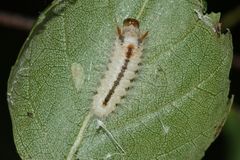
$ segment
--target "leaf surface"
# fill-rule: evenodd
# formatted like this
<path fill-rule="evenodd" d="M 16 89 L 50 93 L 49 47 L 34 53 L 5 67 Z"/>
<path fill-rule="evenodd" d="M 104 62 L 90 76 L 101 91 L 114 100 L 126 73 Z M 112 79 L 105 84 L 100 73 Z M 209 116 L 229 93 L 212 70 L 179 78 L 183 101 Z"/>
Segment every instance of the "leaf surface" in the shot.
<path fill-rule="evenodd" d="M 216 137 L 217 129 L 225 120 L 229 109 L 228 102 L 229 82 L 228 77 L 231 64 L 232 54 L 231 34 L 219 35 L 214 28 L 218 21 L 219 15 L 213 14 L 209 16 L 202 13 L 205 8 L 199 0 L 160 0 L 105 0 L 99 1 L 77 0 L 71 1 L 55 0 L 40 16 L 24 45 L 10 75 L 8 89 L 8 95 L 9 107 L 12 119 L 15 143 L 18 151 L 22 159 L 79 159 L 83 160 L 94 159 L 165 159 L 192 160 L 201 159 L 206 149 Z M 127 95 L 111 114 L 106 118 L 101 120 L 106 128 L 98 128 L 98 118 L 91 115 L 92 99 L 102 77 L 106 71 L 107 64 L 116 38 L 116 26 L 122 26 L 123 20 L 128 17 L 137 18 L 140 22 L 140 28 L 142 32 L 149 31 L 149 35 L 145 41 L 141 68 L 138 73 L 137 77 Z"/>

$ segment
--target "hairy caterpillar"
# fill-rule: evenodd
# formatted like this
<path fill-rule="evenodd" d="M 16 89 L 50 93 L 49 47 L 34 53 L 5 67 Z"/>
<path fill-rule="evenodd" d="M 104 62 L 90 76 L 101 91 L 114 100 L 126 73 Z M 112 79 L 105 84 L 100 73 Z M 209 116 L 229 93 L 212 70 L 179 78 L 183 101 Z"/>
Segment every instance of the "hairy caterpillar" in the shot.
<path fill-rule="evenodd" d="M 101 80 L 101 84 L 97 90 L 97 94 L 93 97 L 93 112 L 96 116 L 101 117 L 105 117 L 115 109 L 116 104 L 120 103 L 122 97 L 126 95 L 128 89 L 131 84 L 132 79 L 134 79 L 136 75 L 136 71 L 138 70 L 143 48 L 143 39 L 147 36 L 148 32 L 141 34 L 139 28 L 139 23 L 136 19 L 128 18 L 123 21 L 123 27 L 121 28 L 117 27 L 117 36 L 115 44 L 108 68 L 103 79 Z"/>

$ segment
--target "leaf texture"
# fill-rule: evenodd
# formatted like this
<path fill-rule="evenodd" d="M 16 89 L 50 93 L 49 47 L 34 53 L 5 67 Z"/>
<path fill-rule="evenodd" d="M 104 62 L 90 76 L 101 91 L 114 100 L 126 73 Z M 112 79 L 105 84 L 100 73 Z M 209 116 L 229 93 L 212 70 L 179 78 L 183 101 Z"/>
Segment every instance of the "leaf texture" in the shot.
<path fill-rule="evenodd" d="M 201 12 L 205 9 L 201 1 L 197 0 L 110 0 L 93 1 L 81 0 L 64 1 L 60 0 L 55 0 L 40 16 L 27 39 L 11 72 L 8 88 L 8 100 L 13 126 L 15 144 L 22 159 L 78 159 L 82 160 L 97 159 L 129 159 L 194 160 L 202 158 L 206 149 L 216 137 L 217 130 L 224 122 L 228 113 L 229 72 L 232 58 L 232 46 L 230 33 L 218 35 L 215 28 L 219 18 L 218 14 L 205 15 Z M 141 67 L 131 89 L 113 113 L 101 120 L 106 128 L 98 128 L 98 117 L 91 115 L 92 98 L 106 69 L 116 36 L 116 26 L 122 26 L 123 20 L 128 17 L 138 18 L 141 31 L 149 31 L 149 35 L 145 41 Z"/>

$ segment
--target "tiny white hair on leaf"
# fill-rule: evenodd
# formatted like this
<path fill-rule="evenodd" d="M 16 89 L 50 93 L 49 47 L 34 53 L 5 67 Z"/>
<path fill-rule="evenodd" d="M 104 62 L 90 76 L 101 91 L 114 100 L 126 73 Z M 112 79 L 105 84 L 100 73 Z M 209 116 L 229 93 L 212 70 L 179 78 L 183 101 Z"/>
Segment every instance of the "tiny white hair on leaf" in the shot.
<path fill-rule="evenodd" d="M 112 134 L 107 128 L 106 126 L 101 120 L 97 119 L 97 128 L 99 128 L 99 127 L 103 129 L 109 137 L 114 143 L 117 147 L 118 148 L 122 151 L 121 152 L 125 154 L 125 152 L 123 148 L 121 146 L 117 141 L 116 139 Z"/>

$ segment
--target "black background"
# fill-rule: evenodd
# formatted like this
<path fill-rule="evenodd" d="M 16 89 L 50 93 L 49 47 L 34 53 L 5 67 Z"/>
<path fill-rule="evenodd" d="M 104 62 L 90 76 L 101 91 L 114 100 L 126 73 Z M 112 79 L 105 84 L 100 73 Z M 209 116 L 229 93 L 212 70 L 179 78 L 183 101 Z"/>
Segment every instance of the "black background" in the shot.
<path fill-rule="evenodd" d="M 0 92 L 1 96 L 0 104 L 0 159 L 11 160 L 18 160 L 20 159 L 16 151 L 13 140 L 12 131 L 11 121 L 8 109 L 6 98 L 7 86 L 7 82 L 11 67 L 14 64 L 18 54 L 21 47 L 28 35 L 30 31 L 26 31 L 7 27 L 0 25 L 0 49 L 1 55 L 0 78 L 0 88 L 1 88 Z M 0 11 L 5 12 L 10 12 L 19 14 L 24 16 L 31 17 L 36 19 L 40 13 L 52 0 L 9 0 L 0 0 Z M 206 153 L 205 160 L 227 160 L 227 154 L 225 153 L 227 145 L 226 144 L 227 138 L 221 133 L 215 142 L 209 148 Z M 240 0 L 208 0 L 208 12 L 214 11 L 215 12 L 221 12 L 224 14 L 230 11 L 240 5 Z M 231 83 L 231 89 L 230 94 L 235 94 L 235 102 L 239 104 L 240 86 L 240 71 L 236 68 L 232 67 L 230 75 Z M 239 55 L 240 51 L 240 22 L 232 28 L 230 28 L 233 36 L 234 52 L 235 55 Z"/>

